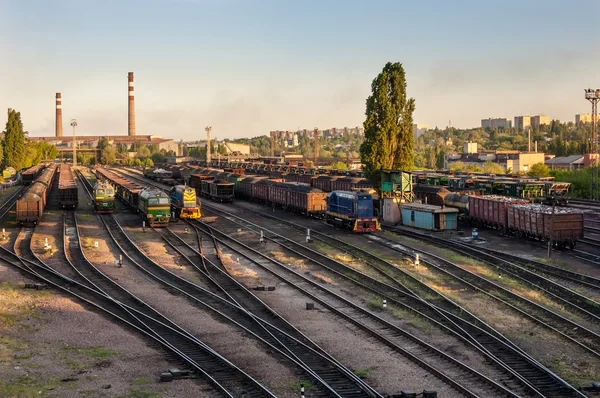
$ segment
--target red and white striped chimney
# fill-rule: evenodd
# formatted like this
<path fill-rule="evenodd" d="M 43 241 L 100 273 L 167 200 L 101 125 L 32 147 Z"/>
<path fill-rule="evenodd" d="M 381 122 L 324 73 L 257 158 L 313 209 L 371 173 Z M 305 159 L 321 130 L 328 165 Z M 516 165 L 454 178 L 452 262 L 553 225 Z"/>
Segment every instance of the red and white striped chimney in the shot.
<path fill-rule="evenodd" d="M 136 136 L 135 127 L 135 119 L 134 96 L 134 79 L 133 72 L 129 72 L 128 75 L 128 136 Z"/>
<path fill-rule="evenodd" d="M 55 136 L 58 137 L 62 137 L 63 135 L 62 111 L 62 102 L 61 93 L 56 93 L 55 102 Z"/>

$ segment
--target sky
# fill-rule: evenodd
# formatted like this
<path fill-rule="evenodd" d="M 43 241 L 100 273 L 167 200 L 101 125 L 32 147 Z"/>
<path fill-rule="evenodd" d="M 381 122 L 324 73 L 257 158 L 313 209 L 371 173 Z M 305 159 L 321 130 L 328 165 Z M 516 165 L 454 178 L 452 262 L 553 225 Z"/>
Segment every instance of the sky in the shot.
<path fill-rule="evenodd" d="M 259 136 L 270 131 L 355 126 L 362 125 L 371 83 L 387 62 L 402 62 L 406 72 L 408 95 L 416 99 L 414 122 L 430 126 L 479 127 L 481 118 L 545 114 L 562 121 L 574 120 L 575 113 L 589 113 L 592 107 L 584 98 L 584 89 L 600 87 L 598 35 L 594 20 L 600 13 L 600 2 L 596 0 L 460 0 L 452 1 L 254 0 L 0 0 L 0 105 L 20 111 L 25 128 L 33 136 L 54 136 L 54 93 L 62 92 L 64 134 L 71 134 L 69 119 L 78 119 L 77 135 L 127 135 L 127 72 L 135 73 L 136 132 L 186 140 L 203 139 L 205 126 L 212 125 L 212 135 L 220 139 Z"/>

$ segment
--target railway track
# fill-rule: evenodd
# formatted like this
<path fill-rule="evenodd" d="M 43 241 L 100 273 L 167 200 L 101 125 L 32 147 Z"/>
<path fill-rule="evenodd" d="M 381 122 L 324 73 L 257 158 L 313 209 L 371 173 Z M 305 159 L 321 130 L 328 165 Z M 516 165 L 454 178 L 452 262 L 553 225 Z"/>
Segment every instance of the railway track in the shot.
<path fill-rule="evenodd" d="M 295 287 L 305 294 L 311 295 L 313 300 L 320 303 L 336 314 L 366 331 L 395 350 L 418 364 L 422 367 L 443 380 L 467 396 L 512 396 L 516 394 L 492 380 L 426 343 L 416 336 L 408 333 L 345 299 L 339 295 L 322 287 L 321 285 L 277 262 L 265 255 L 203 223 L 192 222 L 191 224 L 199 234 L 206 233 L 209 241 L 214 238 L 219 244 L 227 247 L 281 279 L 287 284 Z M 517 375 L 512 374 L 509 368 L 499 365 L 500 370 L 496 370 L 495 377 L 503 383 L 511 386 L 526 396 L 530 396 L 535 389 Z M 324 295 L 316 295 L 312 293 L 315 289 L 326 290 Z M 477 394 L 464 386 L 475 386 Z M 443 373 L 439 368 L 440 363 L 446 365 Z M 494 361 L 494 357 L 487 355 L 487 360 Z M 218 240 L 214 235 L 219 234 Z M 473 343 L 464 341 L 468 345 Z M 202 269 L 203 265 L 197 268 Z"/>
<path fill-rule="evenodd" d="M 39 259 L 35 262 L 23 257 L 8 249 L 0 246 L 1 258 L 4 262 L 14 267 L 27 276 L 40 281 L 48 287 L 53 288 L 79 300 L 89 307 L 99 311 L 105 315 L 126 325 L 144 336 L 155 344 L 162 347 L 172 354 L 185 362 L 208 380 L 223 396 L 232 397 L 238 397 L 243 392 L 252 397 L 275 397 L 266 388 L 248 375 L 244 373 L 202 343 L 157 319 L 124 304 L 95 287 L 91 287 L 90 280 L 82 283 L 57 272 Z M 20 248 L 24 250 L 25 244 L 19 243 Z M 35 257 L 32 252 L 29 257 Z M 136 307 L 141 307 L 139 302 Z"/>
<path fill-rule="evenodd" d="M 338 397 L 382 397 L 379 393 L 322 350 L 315 349 L 244 308 L 232 299 L 233 294 L 227 287 L 234 287 L 231 282 L 220 280 L 227 285 L 222 287 L 213 275 L 208 275 L 212 281 L 213 291 L 207 290 L 175 275 L 155 263 L 144 254 L 127 235 L 113 215 L 109 214 L 100 216 L 112 239 L 132 264 L 152 278 L 196 303 L 214 312 L 228 321 L 236 325 L 263 343 L 269 348 L 300 368 L 318 384 L 314 387 L 324 395 Z M 277 319 L 277 315 L 271 311 L 270 316 L 271 320 Z M 253 310 L 257 309 L 255 304 Z"/>
<path fill-rule="evenodd" d="M 450 317 L 452 321 L 463 333 L 513 371 L 525 380 L 530 381 L 533 386 L 537 388 L 535 382 L 539 383 L 544 374 L 551 375 L 550 379 L 555 377 L 559 380 L 550 389 L 547 384 L 553 384 L 547 378 L 541 383 L 544 387 L 539 391 L 541 395 L 548 394 L 555 394 L 561 390 L 560 384 L 566 386 L 562 393 L 571 396 L 576 390 L 566 382 L 556 376 L 549 370 L 506 340 L 502 340 L 503 336 L 496 332 L 497 336 L 487 331 L 467 322 L 450 312 L 444 312 L 444 315 Z M 312 230 L 311 236 L 316 236 L 325 243 L 349 252 L 356 250 L 361 251 L 362 249 L 350 246 L 346 242 L 324 235 L 317 231 Z M 257 228 L 267 232 L 267 238 L 276 242 L 286 241 L 285 247 L 294 251 L 303 250 L 298 243 L 294 245 L 293 241 L 267 230 L 263 227 L 254 225 L 253 230 L 258 233 Z M 398 297 L 398 293 L 383 286 L 379 293 L 388 299 Z M 252 228 L 252 223 L 244 220 L 240 223 L 248 228 Z M 230 213 L 225 213 L 226 218 L 239 218 Z M 483 322 L 479 321 L 485 328 L 494 331 L 491 327 Z M 459 312 L 469 313 L 466 309 L 459 307 Z M 370 260 L 379 258 L 369 253 Z M 205 212 L 210 205 L 204 204 Z M 345 272 L 352 272 L 347 266 Z M 363 252 L 361 258 L 368 257 Z M 223 210 L 219 208 L 219 212 L 223 214 Z M 291 245 L 297 246 L 294 248 L 288 247 Z M 289 224 L 285 220 L 280 221 Z"/>
<path fill-rule="evenodd" d="M 483 330 L 479 329 L 470 331 L 469 337 L 474 339 L 478 338 L 480 343 L 487 346 L 493 346 L 486 338 L 491 337 L 492 342 L 499 344 L 505 344 L 515 351 L 508 354 L 502 351 L 507 349 L 504 347 L 496 352 L 496 355 L 503 358 L 506 363 L 512 363 L 513 368 L 516 372 L 531 378 L 539 382 L 540 378 L 540 374 L 548 376 L 558 384 L 549 389 L 547 384 L 541 383 L 546 389 L 545 394 L 552 394 L 564 388 L 563 394 L 579 394 L 574 388 L 555 375 L 548 369 L 521 351 L 509 342 L 503 341 L 498 337 L 499 333 L 495 332 L 497 335 L 490 335 L 489 332 L 484 332 L 484 335 L 480 335 Z M 515 354 L 521 361 L 525 360 L 528 365 L 533 365 L 534 371 L 529 367 L 523 366 L 523 362 L 515 364 Z M 159 184 L 149 182 L 140 178 L 137 178 L 141 181 L 155 185 L 162 188 Z M 333 243 L 333 247 L 340 247 L 341 240 Z M 230 213 L 225 215 L 229 218 L 238 217 Z M 289 221 L 279 220 L 280 222 L 284 222 L 290 225 Z M 362 255 L 364 258 L 366 252 L 362 249 Z M 490 326 L 484 323 L 487 328 L 493 330 Z M 528 314 L 521 311 L 522 315 L 529 316 Z M 220 212 L 223 212 L 222 208 L 218 208 Z M 319 239 L 326 235 L 320 235 Z M 204 206 L 208 207 L 205 201 Z M 460 311 L 465 311 L 462 307 Z M 258 228 L 264 229 L 262 226 Z M 388 268 L 391 264 L 387 264 Z M 537 375 L 533 376 L 537 371 Z M 246 220 L 244 223 L 247 224 Z M 568 338 L 565 334 L 564 336 Z"/>

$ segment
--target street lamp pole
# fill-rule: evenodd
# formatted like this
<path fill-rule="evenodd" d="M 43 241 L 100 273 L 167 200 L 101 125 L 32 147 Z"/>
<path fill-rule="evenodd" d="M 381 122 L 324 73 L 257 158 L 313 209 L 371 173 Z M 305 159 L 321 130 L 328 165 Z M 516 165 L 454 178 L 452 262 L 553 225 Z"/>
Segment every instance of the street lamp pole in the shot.
<path fill-rule="evenodd" d="M 598 186 L 599 182 L 598 169 L 599 166 L 597 156 L 598 150 L 597 113 L 598 115 L 597 106 L 600 99 L 600 89 L 585 89 L 585 98 L 592 103 L 592 115 L 591 113 L 592 128 L 590 140 L 590 165 L 594 167 L 590 171 L 590 199 L 600 199 L 598 196 Z"/>
<path fill-rule="evenodd" d="M 76 120 L 77 119 L 72 119 L 70 125 L 72 126 L 73 130 L 73 167 L 76 167 L 77 165 L 76 150 L 76 139 L 75 130 L 78 124 Z"/>

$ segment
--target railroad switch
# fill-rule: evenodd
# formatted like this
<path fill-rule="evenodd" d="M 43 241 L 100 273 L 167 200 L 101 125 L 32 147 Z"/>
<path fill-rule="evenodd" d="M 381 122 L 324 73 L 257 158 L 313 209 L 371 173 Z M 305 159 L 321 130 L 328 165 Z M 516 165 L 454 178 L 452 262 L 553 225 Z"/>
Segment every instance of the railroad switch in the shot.
<path fill-rule="evenodd" d="M 28 289 L 32 289 L 39 290 L 47 289 L 48 287 L 46 284 L 42 283 L 25 283 L 24 288 Z"/>
<path fill-rule="evenodd" d="M 181 370 L 177 368 L 172 368 L 165 372 L 161 373 L 160 378 L 160 382 L 170 382 L 174 380 L 181 379 L 186 379 L 197 378 L 197 375 L 192 372 L 188 370 Z"/>

